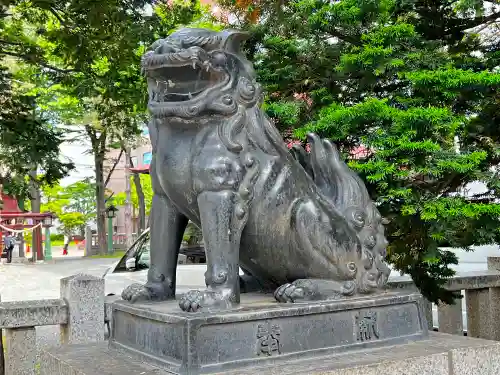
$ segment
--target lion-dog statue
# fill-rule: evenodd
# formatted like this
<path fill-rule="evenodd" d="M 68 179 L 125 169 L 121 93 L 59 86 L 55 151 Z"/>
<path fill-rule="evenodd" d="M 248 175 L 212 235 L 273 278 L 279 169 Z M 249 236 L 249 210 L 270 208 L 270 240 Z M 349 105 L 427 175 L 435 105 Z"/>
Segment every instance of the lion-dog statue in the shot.
<path fill-rule="evenodd" d="M 247 34 L 232 29 L 219 32 L 202 29 L 186 28 L 154 43 L 143 56 L 142 67 L 148 81 L 150 121 L 149 128 L 153 152 L 150 170 L 154 194 L 150 219 L 151 251 L 150 256 L 151 264 L 146 285 L 133 284 L 123 291 L 122 298 L 133 302 L 175 299 L 177 258 L 188 219 L 202 228 L 207 261 L 206 290 L 193 290 L 181 296 L 179 303 L 182 310 L 190 312 L 226 309 L 239 305 L 241 291 L 273 291 L 278 302 L 298 302 L 339 299 L 376 292 L 386 284 L 390 271 L 384 260 L 387 245 L 381 216 L 370 198 L 363 182 L 341 159 L 335 145 L 313 134 L 309 134 L 310 153 L 298 146 L 289 151 L 280 134 L 261 109 L 262 92 L 252 65 L 239 49 Z"/>

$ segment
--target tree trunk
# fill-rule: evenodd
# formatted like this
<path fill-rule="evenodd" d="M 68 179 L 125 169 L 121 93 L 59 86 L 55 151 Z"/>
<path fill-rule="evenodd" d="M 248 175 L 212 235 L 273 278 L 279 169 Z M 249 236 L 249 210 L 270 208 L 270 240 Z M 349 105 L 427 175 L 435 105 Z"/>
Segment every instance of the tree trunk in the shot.
<path fill-rule="evenodd" d="M 130 162 L 131 158 L 130 153 L 130 148 L 126 145 L 125 152 L 125 204 L 124 211 L 126 246 L 127 249 L 131 247 L 133 243 L 132 232 L 132 209 L 131 188 L 131 184 L 130 180 L 131 174 L 130 168 L 131 168 Z"/>
<path fill-rule="evenodd" d="M 105 130 L 98 134 L 96 129 L 89 125 L 85 125 L 86 132 L 90 139 L 94 156 L 96 185 L 96 195 L 97 227 L 99 252 L 104 255 L 107 251 L 106 222 L 105 186 L 104 179 L 104 164 L 106 148 L 106 140 L 107 136 Z"/>
<path fill-rule="evenodd" d="M 145 198 L 141 183 L 140 177 L 137 173 L 134 176 L 134 183 L 136 188 L 136 192 L 138 197 L 139 215 L 139 229 L 138 234 L 142 233 L 146 228 L 146 215 Z"/>
<path fill-rule="evenodd" d="M 139 173 L 134 173 L 133 176 L 134 183 L 138 199 L 139 218 L 139 222 L 138 235 L 140 235 L 146 228 L 146 215 L 145 198 L 141 182 Z M 134 167 L 131 157 L 129 159 L 131 167 Z"/>

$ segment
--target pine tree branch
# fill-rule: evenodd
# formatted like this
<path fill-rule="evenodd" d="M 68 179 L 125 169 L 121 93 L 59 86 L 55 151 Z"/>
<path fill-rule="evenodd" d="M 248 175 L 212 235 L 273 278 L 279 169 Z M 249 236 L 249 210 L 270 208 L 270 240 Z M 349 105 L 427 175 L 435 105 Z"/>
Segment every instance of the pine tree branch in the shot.
<path fill-rule="evenodd" d="M 17 46 L 21 46 L 24 44 L 17 42 L 13 42 L 1 39 L 0 40 L 0 44 L 13 45 Z"/>
<path fill-rule="evenodd" d="M 49 10 L 51 14 L 53 14 L 60 23 L 60 24 L 65 26 L 66 24 L 65 22 L 55 9 L 53 7 L 49 7 Z"/>
<path fill-rule="evenodd" d="M 358 46 L 362 45 L 361 40 L 362 39 L 351 36 L 346 35 L 335 29 L 330 29 L 326 30 L 327 35 L 328 33 L 330 37 L 334 37 L 341 40 L 352 44 Z"/>
<path fill-rule="evenodd" d="M 496 12 L 488 16 L 478 17 L 471 19 L 457 19 L 450 21 L 451 27 L 447 28 L 446 31 L 448 33 L 452 33 L 456 31 L 460 31 L 470 29 L 483 24 L 497 20 L 500 16 L 500 12 Z"/>

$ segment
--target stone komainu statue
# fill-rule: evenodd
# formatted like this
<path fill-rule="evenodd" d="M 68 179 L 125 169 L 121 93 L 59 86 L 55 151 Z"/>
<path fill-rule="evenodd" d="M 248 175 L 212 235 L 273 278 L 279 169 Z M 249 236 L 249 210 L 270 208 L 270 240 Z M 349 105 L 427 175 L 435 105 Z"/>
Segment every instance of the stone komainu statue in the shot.
<path fill-rule="evenodd" d="M 362 181 L 341 159 L 335 145 L 312 134 L 308 136 L 312 151 L 308 154 L 300 146 L 289 151 L 279 133 L 261 109 L 262 94 L 252 65 L 240 51 L 240 44 L 246 38 L 244 33 L 232 30 L 217 32 L 201 29 L 183 29 L 153 44 L 143 58 L 142 65 L 148 81 L 150 120 L 149 128 L 153 150 L 153 158 L 150 171 L 154 192 L 151 216 L 151 264 L 146 285 L 133 284 L 124 290 L 122 298 L 132 301 L 175 299 L 177 256 L 188 219 L 202 227 L 207 259 L 206 290 L 196 290 L 183 295 L 179 302 L 184 311 L 196 311 L 203 308 L 228 308 L 239 303 L 241 291 L 272 290 L 280 303 L 341 298 L 374 292 L 386 284 L 390 271 L 383 261 L 387 244 L 380 214 L 372 202 Z"/>

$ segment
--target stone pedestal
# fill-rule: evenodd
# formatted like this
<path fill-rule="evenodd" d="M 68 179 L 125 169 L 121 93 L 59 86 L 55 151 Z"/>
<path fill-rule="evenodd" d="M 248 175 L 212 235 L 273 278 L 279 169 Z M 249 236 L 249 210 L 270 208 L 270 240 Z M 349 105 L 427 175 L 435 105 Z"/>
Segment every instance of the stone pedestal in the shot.
<path fill-rule="evenodd" d="M 349 353 L 337 354 L 333 350 L 328 354 L 310 359 L 289 361 L 285 363 L 267 364 L 262 366 L 250 367 L 221 373 L 227 375 L 381 375 L 500 375 L 500 342 L 431 332 L 429 337 L 423 340 L 386 347 L 370 349 L 360 349 Z M 79 345 L 67 346 L 43 352 L 40 363 L 41 375 L 169 375 L 172 374 L 141 362 L 109 348 L 105 342 L 91 345 Z"/>
<path fill-rule="evenodd" d="M 419 294 L 408 292 L 388 292 L 374 296 L 347 300 L 302 304 L 277 304 L 269 295 L 244 295 L 241 306 L 233 310 L 220 312 L 203 312 L 192 314 L 182 312 L 175 301 L 134 305 L 119 300 L 112 305 L 113 322 L 110 342 L 66 346 L 42 352 L 40 363 L 41 375 L 158 375 L 179 374 L 188 375 L 211 374 L 242 375 L 296 375 L 300 374 L 325 375 L 458 375 L 500 375 L 500 343 L 455 335 L 428 333 L 423 300 Z"/>
<path fill-rule="evenodd" d="M 274 302 L 272 296 L 259 294 L 243 296 L 241 307 L 229 311 L 215 312 L 185 313 L 180 310 L 176 301 L 133 305 L 120 300 L 113 305 L 110 347 L 136 359 L 175 374 L 206 374 L 255 366 L 287 363 L 292 360 L 304 360 L 326 355 L 349 353 L 357 350 L 389 346 L 422 339 L 428 336 L 423 300 L 419 294 L 404 292 L 390 292 L 374 296 L 337 301 L 296 304 L 281 304 Z"/>

